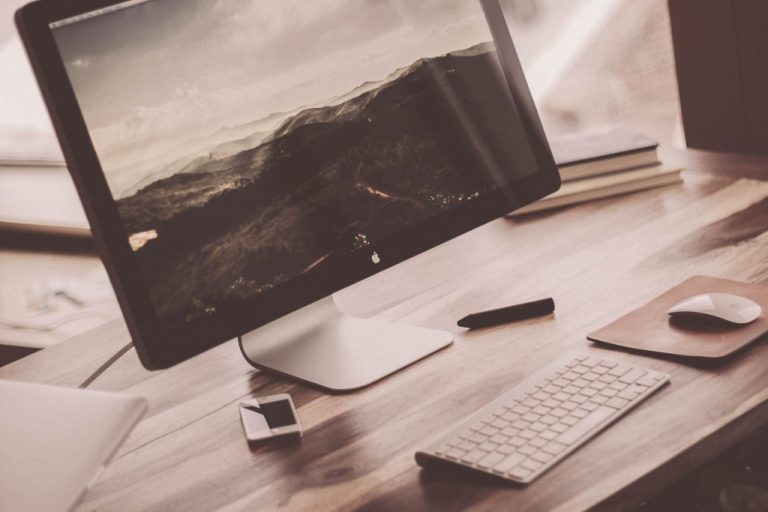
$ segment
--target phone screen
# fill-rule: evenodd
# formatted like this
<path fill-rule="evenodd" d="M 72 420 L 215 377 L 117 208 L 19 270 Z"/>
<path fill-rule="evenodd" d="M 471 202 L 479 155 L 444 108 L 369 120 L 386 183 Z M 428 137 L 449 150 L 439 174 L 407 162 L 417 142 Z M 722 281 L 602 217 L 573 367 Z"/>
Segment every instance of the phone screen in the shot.
<path fill-rule="evenodd" d="M 288 400 L 280 400 L 259 405 L 264 415 L 270 429 L 282 427 L 296 424 L 297 422 Z"/>
<path fill-rule="evenodd" d="M 241 406 L 241 411 L 247 435 L 254 437 L 261 436 L 268 433 L 273 429 L 298 424 L 288 400 L 279 400 L 277 401 L 248 406 Z"/>

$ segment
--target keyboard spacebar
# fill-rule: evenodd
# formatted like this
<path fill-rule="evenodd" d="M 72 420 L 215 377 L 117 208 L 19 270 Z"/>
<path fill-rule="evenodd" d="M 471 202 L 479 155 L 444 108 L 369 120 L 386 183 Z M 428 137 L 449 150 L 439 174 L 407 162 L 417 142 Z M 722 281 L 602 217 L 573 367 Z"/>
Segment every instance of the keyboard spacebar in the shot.
<path fill-rule="evenodd" d="M 567 445 L 571 445 L 593 429 L 616 412 L 616 410 L 605 406 L 600 406 L 557 438 L 558 441 Z"/>

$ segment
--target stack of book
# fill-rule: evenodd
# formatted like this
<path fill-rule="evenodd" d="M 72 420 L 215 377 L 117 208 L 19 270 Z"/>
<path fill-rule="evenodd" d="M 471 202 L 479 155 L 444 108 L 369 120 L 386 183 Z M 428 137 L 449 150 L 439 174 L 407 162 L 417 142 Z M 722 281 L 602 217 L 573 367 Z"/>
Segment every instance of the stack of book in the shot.
<path fill-rule="evenodd" d="M 677 183 L 682 181 L 680 168 L 667 166 L 660 163 L 658 155 L 658 143 L 645 137 L 622 130 L 613 130 L 603 133 L 557 140 L 551 142 L 551 147 L 561 175 L 562 185 L 558 191 L 536 202 L 515 211 L 512 215 L 519 215 L 571 205 Z"/>

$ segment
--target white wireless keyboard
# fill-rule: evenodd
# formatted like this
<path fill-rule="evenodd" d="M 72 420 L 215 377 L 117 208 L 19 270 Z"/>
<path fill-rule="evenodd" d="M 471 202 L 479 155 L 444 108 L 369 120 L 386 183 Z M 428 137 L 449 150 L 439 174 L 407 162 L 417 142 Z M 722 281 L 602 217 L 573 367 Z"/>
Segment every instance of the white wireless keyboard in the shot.
<path fill-rule="evenodd" d="M 471 416 L 457 428 L 425 450 L 417 452 L 416 459 L 421 466 L 429 466 L 436 462 L 456 464 L 523 484 L 528 484 L 669 381 L 669 376 L 662 373 L 601 358 L 578 354 L 573 354 L 544 369 Z"/>

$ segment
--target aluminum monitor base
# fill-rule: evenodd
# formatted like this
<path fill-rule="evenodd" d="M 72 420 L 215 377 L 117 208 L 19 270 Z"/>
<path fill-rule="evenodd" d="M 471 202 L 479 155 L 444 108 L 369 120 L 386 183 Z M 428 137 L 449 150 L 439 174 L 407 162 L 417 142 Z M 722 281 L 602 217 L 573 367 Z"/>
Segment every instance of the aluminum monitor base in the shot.
<path fill-rule="evenodd" d="M 454 336 L 447 332 L 351 317 L 339 311 L 332 298 L 328 297 L 285 316 L 238 338 L 243 357 L 254 367 L 286 376 L 332 391 L 352 391 L 369 385 L 451 344 Z"/>

